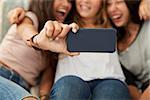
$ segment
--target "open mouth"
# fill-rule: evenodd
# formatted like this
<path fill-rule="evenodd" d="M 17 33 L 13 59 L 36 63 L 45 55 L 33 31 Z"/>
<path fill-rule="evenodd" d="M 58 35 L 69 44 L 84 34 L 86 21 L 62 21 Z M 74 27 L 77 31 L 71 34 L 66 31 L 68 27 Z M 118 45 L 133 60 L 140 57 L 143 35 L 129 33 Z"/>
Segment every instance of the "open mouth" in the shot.
<path fill-rule="evenodd" d="M 64 19 L 65 19 L 67 14 L 66 11 L 67 10 L 61 9 L 60 9 L 56 11 L 56 17 L 58 21 L 64 21 Z"/>
<path fill-rule="evenodd" d="M 111 17 L 111 18 L 113 22 L 117 22 L 121 19 L 121 15 L 115 15 Z"/>
<path fill-rule="evenodd" d="M 60 9 L 62 10 L 59 10 L 56 12 L 63 16 L 65 16 L 66 12 L 66 10 Z"/>

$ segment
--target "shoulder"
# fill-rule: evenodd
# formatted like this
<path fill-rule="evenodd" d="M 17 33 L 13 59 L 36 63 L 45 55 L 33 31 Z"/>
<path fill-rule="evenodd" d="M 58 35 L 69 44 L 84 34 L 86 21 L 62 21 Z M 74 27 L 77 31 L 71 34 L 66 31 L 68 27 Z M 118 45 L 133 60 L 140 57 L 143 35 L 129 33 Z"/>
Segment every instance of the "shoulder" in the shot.
<path fill-rule="evenodd" d="M 142 24 L 144 25 L 141 27 L 150 31 L 150 20 L 146 21 Z"/>
<path fill-rule="evenodd" d="M 35 13 L 34 13 L 30 11 L 26 12 L 26 17 L 30 18 L 32 21 L 35 27 L 38 28 L 39 24 L 38 19 Z"/>
<path fill-rule="evenodd" d="M 143 38 L 150 38 L 150 20 L 143 22 L 142 27 L 141 25 L 140 34 L 142 35 L 139 35 Z"/>

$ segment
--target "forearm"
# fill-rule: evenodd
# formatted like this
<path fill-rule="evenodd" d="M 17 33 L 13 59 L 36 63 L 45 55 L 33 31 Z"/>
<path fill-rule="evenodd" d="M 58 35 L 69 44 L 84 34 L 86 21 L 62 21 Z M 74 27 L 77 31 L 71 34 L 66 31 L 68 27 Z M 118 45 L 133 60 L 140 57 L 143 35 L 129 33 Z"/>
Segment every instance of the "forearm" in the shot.
<path fill-rule="evenodd" d="M 42 78 L 40 83 L 39 92 L 39 96 L 42 96 L 40 97 L 47 95 L 49 96 L 49 94 L 53 84 L 55 71 L 53 66 L 48 66 L 48 69 L 47 67 L 43 73 Z"/>
<path fill-rule="evenodd" d="M 25 17 L 23 21 L 19 24 L 18 25 L 17 27 L 18 33 L 27 45 L 31 46 L 30 41 L 31 43 L 30 39 L 36 34 L 38 34 L 38 31 L 37 30 L 30 19 L 26 17 Z"/>

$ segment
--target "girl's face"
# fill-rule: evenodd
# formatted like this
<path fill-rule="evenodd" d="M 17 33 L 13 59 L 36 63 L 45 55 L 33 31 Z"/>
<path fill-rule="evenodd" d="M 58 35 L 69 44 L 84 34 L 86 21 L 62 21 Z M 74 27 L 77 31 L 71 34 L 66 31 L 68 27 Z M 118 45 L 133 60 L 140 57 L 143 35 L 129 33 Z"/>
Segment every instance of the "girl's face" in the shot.
<path fill-rule="evenodd" d="M 65 20 L 65 19 L 70 11 L 72 7 L 71 0 L 54 0 L 54 2 L 53 9 L 54 7 L 53 12 L 54 16 L 56 20 L 60 22 L 64 22 Z"/>
<path fill-rule="evenodd" d="M 120 27 L 125 26 L 128 24 L 130 15 L 129 12 L 128 8 L 124 0 L 106 0 L 107 8 L 107 12 L 109 17 L 112 21 L 116 27 Z"/>
<path fill-rule="evenodd" d="M 97 15 L 101 7 L 102 0 L 76 0 L 76 7 L 77 11 L 82 18 L 95 18 Z"/>

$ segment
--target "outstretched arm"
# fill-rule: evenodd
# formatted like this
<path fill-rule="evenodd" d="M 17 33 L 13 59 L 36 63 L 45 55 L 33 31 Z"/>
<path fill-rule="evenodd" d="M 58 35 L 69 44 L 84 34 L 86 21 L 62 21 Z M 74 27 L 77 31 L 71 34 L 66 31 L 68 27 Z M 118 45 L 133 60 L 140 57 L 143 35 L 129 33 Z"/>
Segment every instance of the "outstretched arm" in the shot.
<path fill-rule="evenodd" d="M 18 25 L 18 32 L 27 45 L 31 47 L 35 47 L 39 48 L 43 50 L 47 50 L 58 53 L 63 53 L 69 55 L 75 55 L 78 53 L 71 53 L 67 51 L 66 40 L 66 36 L 67 34 L 70 30 L 71 28 L 74 32 L 74 30 L 78 30 L 80 28 L 74 23 L 69 25 L 60 23 L 56 21 L 52 21 L 50 20 L 46 22 L 43 29 L 38 33 L 38 32 L 34 24 L 36 23 L 35 18 L 34 19 L 34 21 L 31 20 L 32 18 L 25 17 L 23 21 L 19 24 Z M 29 17 L 31 17 L 30 15 Z M 35 16 L 31 16 L 33 17 Z"/>

